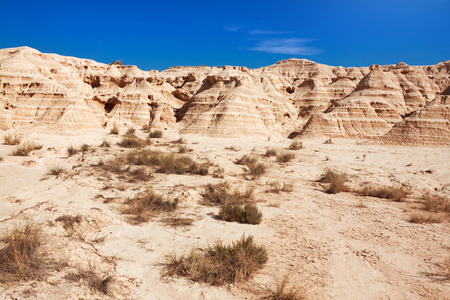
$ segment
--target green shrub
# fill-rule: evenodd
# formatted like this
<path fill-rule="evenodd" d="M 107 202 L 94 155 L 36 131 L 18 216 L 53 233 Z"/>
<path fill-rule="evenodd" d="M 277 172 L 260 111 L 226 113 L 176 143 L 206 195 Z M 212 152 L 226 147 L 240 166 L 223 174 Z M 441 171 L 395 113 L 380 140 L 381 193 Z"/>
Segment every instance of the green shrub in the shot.
<path fill-rule="evenodd" d="M 227 205 L 221 206 L 219 211 L 219 215 L 223 220 L 231 222 L 235 222 L 249 224 L 260 224 L 262 219 L 262 214 L 259 210 L 256 205 L 252 204 L 246 204 L 245 206 L 235 205 Z"/>

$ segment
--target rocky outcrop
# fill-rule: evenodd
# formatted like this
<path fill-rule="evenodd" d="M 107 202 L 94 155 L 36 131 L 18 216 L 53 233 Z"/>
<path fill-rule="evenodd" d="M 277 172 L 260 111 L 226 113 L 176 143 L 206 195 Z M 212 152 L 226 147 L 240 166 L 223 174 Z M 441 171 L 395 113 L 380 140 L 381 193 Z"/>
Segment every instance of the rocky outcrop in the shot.
<path fill-rule="evenodd" d="M 345 68 L 324 65 L 303 59 L 287 59 L 270 66 L 254 69 L 243 67 L 175 67 L 162 71 L 143 71 L 134 66 L 125 66 L 120 63 L 103 64 L 90 60 L 43 53 L 27 47 L 0 49 L 0 129 L 44 127 L 51 130 L 65 130 L 108 127 L 114 124 L 137 127 L 145 125 L 178 130 L 183 133 L 203 134 L 211 136 L 276 135 L 288 136 L 294 134 L 304 137 L 324 136 L 329 137 L 373 138 L 386 141 L 407 141 L 411 135 L 417 143 L 422 139 L 427 143 L 448 143 L 448 131 L 435 131 L 445 125 L 446 95 L 450 93 L 450 60 L 431 66 L 409 66 L 402 62 L 395 65 Z M 429 138 L 435 134 L 425 132 L 440 132 L 445 138 Z"/>

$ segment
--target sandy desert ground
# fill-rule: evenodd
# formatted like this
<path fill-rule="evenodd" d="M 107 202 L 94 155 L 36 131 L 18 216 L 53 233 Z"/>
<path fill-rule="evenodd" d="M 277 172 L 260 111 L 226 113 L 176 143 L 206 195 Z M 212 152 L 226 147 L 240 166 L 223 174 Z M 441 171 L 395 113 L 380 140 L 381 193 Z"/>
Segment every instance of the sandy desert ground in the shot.
<path fill-rule="evenodd" d="M 16 146 L 0 144 L 0 231 L 4 234 L 29 221 L 40 226 L 43 238 L 40 251 L 57 263 L 55 267 L 44 267 L 43 275 L 31 280 L 0 282 L 0 299 L 259 299 L 265 290 L 281 277 L 288 276 L 291 282 L 304 289 L 307 299 L 447 299 L 450 294 L 450 242 L 448 213 L 425 212 L 422 196 L 427 193 L 450 199 L 450 152 L 448 147 L 411 147 L 380 145 L 348 139 L 333 139 L 331 144 L 325 144 L 323 139 L 304 140 L 302 150 L 288 150 L 291 140 L 278 138 L 211 138 L 184 134 L 185 146 L 193 150 L 183 154 L 200 163 L 211 163 L 208 175 L 150 173 L 141 179 L 127 171 L 115 173 L 95 165 L 101 161 L 106 163 L 131 150 L 117 145 L 127 130 L 123 127 L 119 135 L 111 135 L 109 130 L 87 131 L 65 136 L 34 132 L 17 132 L 22 138 L 35 140 L 43 145 L 42 149 L 33 151 L 27 156 L 10 156 Z M 169 253 L 184 254 L 195 248 L 204 248 L 218 240 L 228 243 L 245 235 L 254 235 L 255 241 L 266 246 L 270 260 L 249 282 L 217 287 L 191 281 L 185 278 L 166 278 L 161 275 Z M 219 207 L 202 205 L 202 194 L 207 184 L 224 183 L 240 189 L 253 188 L 256 204 L 263 214 L 262 224 L 254 225 L 226 222 L 217 217 Z M 147 222 L 135 224 L 123 212 L 124 202 L 151 187 L 168 198 L 180 200 L 176 212 L 156 214 Z M 348 188 L 359 189 L 370 184 L 381 186 L 403 186 L 411 192 L 404 201 L 398 201 L 359 195 L 355 192 L 327 193 L 328 184 L 319 181 L 328 168 L 348 175 Z M 102 277 L 113 276 L 106 294 L 94 290 L 81 278 L 68 276 L 91 269 Z M 256 179 L 247 174 L 247 167 L 235 163 L 236 159 L 250 153 L 267 166 L 266 173 Z M 155 139 L 147 148 L 177 153 L 179 134 L 164 130 L 164 137 Z M 280 163 L 273 157 L 263 157 L 267 149 L 296 154 L 290 162 Z M 413 223 L 410 218 L 416 214 L 438 216 L 440 223 Z M 55 219 L 64 215 L 81 217 L 81 221 L 68 229 Z M 192 226 L 173 227 L 164 220 L 175 217 L 193 219 Z M 68 156 L 67 147 L 80 147 L 84 144 L 91 145 L 87 151 Z M 292 191 L 268 192 L 276 183 L 292 185 Z M 57 166 L 65 170 L 58 175 L 49 175 L 49 170 Z M 98 147 L 105 139 L 111 143 L 111 148 Z M 136 135 L 143 138 L 149 134 L 137 129 Z"/>

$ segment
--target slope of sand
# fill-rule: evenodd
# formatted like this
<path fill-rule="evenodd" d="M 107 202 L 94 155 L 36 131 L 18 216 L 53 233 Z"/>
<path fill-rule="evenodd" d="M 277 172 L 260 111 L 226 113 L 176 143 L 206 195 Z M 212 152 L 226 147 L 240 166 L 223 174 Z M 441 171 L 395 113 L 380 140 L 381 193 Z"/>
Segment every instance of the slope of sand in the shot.
<path fill-rule="evenodd" d="M 43 278 L 22 282 L 0 282 L 0 299 L 259 299 L 264 288 L 286 274 L 306 291 L 308 299 L 445 299 L 450 293 L 450 283 L 445 264 L 450 255 L 449 217 L 439 224 L 417 224 L 409 222 L 411 215 L 422 211 L 421 196 L 427 192 L 450 198 L 450 148 L 385 146 L 362 143 L 354 140 L 333 140 L 333 144 L 324 144 L 322 140 L 307 140 L 301 150 L 287 150 L 291 141 L 287 139 L 227 138 L 209 138 L 192 135 L 183 136 L 191 150 L 187 155 L 199 162 L 212 162 L 224 169 L 223 177 L 153 173 L 147 180 L 134 179 L 127 173 L 116 175 L 93 166 L 101 160 L 105 162 L 129 150 L 115 145 L 121 139 L 105 130 L 80 133 L 71 137 L 31 133 L 26 136 L 43 144 L 43 148 L 23 157 L 9 155 L 16 146 L 0 145 L 0 220 L 1 233 L 29 220 L 40 224 L 44 235 L 43 250 L 56 261 L 65 262 L 61 268 L 48 270 Z M 249 283 L 214 287 L 180 278 L 164 278 L 161 273 L 168 254 L 184 254 L 195 248 L 204 248 L 218 240 L 227 243 L 238 239 L 244 235 L 254 235 L 256 241 L 265 245 L 269 254 L 269 262 Z M 200 204 L 203 187 L 208 183 L 215 184 L 226 181 L 242 189 L 253 187 L 258 208 L 263 212 L 263 221 L 259 226 L 225 222 L 217 218 L 218 208 Z M 359 196 L 349 192 L 336 194 L 326 194 L 327 185 L 318 181 L 328 168 L 346 173 L 351 188 L 358 188 L 368 182 L 381 185 L 406 185 L 413 193 L 403 202 L 395 202 L 385 199 Z M 181 204 L 175 213 L 159 215 L 144 223 L 133 225 L 122 212 L 125 201 L 149 187 L 173 199 L 178 198 Z M 88 267 L 105 276 L 114 275 L 107 296 L 89 289 L 83 280 L 69 281 L 66 275 Z M 254 179 L 247 175 L 245 167 L 235 164 L 235 160 L 245 154 L 253 154 L 269 168 L 262 177 Z M 154 139 L 150 149 L 177 152 L 177 145 L 169 142 L 179 139 L 178 134 L 164 130 L 164 138 Z M 63 215 L 81 215 L 83 220 L 74 232 L 68 232 L 55 219 Z M 268 148 L 294 153 L 297 157 L 285 164 L 262 156 Z M 195 220 L 192 227 L 171 227 L 160 221 L 169 216 L 187 217 Z M 267 193 L 272 182 L 293 183 L 293 192 Z M 85 143 L 92 145 L 88 151 L 67 157 L 67 146 L 80 146 Z M 46 174 L 54 166 L 62 166 L 67 171 L 57 176 Z M 98 148 L 105 139 L 111 142 L 112 148 Z M 138 130 L 137 135 L 143 137 L 147 134 Z"/>

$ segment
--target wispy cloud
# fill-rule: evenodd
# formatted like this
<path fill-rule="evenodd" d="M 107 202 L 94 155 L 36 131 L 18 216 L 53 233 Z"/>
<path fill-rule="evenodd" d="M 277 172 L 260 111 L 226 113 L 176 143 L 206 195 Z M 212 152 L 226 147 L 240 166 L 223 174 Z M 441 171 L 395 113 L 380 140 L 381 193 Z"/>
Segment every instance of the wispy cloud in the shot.
<path fill-rule="evenodd" d="M 285 39 L 270 39 L 264 40 L 257 42 L 256 46 L 252 48 L 249 48 L 249 50 L 256 51 L 271 53 L 283 54 L 296 55 L 311 55 L 315 54 L 320 53 L 320 50 L 306 44 L 314 40 L 309 39 L 291 38 L 287 38 Z"/>
<path fill-rule="evenodd" d="M 272 35 L 287 34 L 291 34 L 295 32 L 289 31 L 278 31 L 264 30 L 260 30 L 256 29 L 248 32 L 251 35 Z"/>
<path fill-rule="evenodd" d="M 238 25 L 225 25 L 224 28 L 225 30 L 235 32 L 240 30 L 244 28 L 243 27 Z"/>

